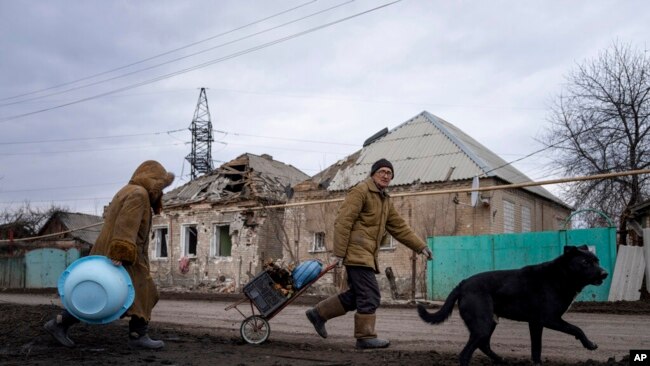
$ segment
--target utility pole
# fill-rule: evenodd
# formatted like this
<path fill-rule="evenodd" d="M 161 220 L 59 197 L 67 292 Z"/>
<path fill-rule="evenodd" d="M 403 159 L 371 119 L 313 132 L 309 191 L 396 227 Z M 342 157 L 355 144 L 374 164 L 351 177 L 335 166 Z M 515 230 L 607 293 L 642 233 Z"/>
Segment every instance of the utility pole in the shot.
<path fill-rule="evenodd" d="M 213 170 L 211 152 L 211 142 L 213 141 L 212 130 L 212 126 L 205 88 L 201 88 L 199 97 L 192 122 L 189 128 L 192 134 L 192 149 L 185 159 L 191 164 L 191 179 L 194 180 L 198 175 L 208 173 Z"/>

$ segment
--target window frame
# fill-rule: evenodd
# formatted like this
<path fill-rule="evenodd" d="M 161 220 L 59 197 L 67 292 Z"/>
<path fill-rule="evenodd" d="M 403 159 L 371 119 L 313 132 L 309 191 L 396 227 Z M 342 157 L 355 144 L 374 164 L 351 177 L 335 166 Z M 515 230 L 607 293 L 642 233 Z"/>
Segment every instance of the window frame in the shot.
<path fill-rule="evenodd" d="M 152 253 L 152 258 L 158 260 L 165 260 L 169 258 L 169 226 L 165 225 L 166 226 L 157 226 L 152 228 L 153 236 L 153 244 L 154 242 Z M 161 237 L 158 233 L 165 230 L 165 234 L 163 238 L 162 236 L 165 246 L 165 256 L 161 256 Z"/>
<path fill-rule="evenodd" d="M 504 199 L 503 202 L 503 233 L 516 233 L 516 222 L 515 215 L 516 211 L 515 210 L 516 206 L 514 202 Z M 507 206 L 510 205 L 510 207 Z"/>
<path fill-rule="evenodd" d="M 212 235 L 210 243 L 210 247 L 209 256 L 212 258 L 227 258 L 232 257 L 232 239 L 230 236 L 230 223 L 214 223 L 213 226 Z M 230 255 L 221 255 L 221 240 L 222 228 L 227 228 L 228 232 L 228 236 L 230 243 Z"/>
<path fill-rule="evenodd" d="M 530 207 L 523 205 L 521 207 L 521 231 L 522 233 L 527 232 L 531 232 L 532 230 L 532 211 Z"/>
<path fill-rule="evenodd" d="M 181 257 L 196 257 L 198 253 L 198 235 L 199 231 L 198 228 L 198 224 L 194 223 L 190 223 L 186 224 L 181 224 Z M 190 245 L 188 235 L 188 230 L 194 227 L 196 235 L 196 242 L 195 249 L 196 253 L 189 253 Z"/>
<path fill-rule="evenodd" d="M 319 252 L 325 252 L 327 251 L 326 242 L 326 236 L 325 232 L 320 231 L 322 232 L 314 232 L 312 236 L 312 243 L 310 252 L 316 253 Z M 317 240 L 319 239 L 317 238 L 322 238 L 322 240 Z M 321 245 L 316 245 L 320 242 Z"/>
<path fill-rule="evenodd" d="M 396 244 L 397 240 L 391 235 L 387 233 L 386 236 L 387 234 L 389 238 L 388 243 L 387 245 L 381 245 L 384 243 L 380 243 L 379 248 L 379 250 L 384 251 L 390 251 L 395 250 L 397 246 Z"/>

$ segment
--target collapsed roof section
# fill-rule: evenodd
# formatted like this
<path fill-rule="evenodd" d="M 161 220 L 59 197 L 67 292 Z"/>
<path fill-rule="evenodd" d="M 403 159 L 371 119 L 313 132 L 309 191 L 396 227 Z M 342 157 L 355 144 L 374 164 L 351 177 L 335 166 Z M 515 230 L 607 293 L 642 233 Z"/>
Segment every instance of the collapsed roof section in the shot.
<path fill-rule="evenodd" d="M 260 156 L 246 153 L 222 165 L 210 173 L 199 177 L 182 186 L 178 187 L 163 196 L 163 205 L 168 208 L 199 203 L 222 204 L 230 204 L 243 201 L 254 200 L 266 203 L 284 203 L 291 197 L 292 186 L 309 178 L 305 173 L 290 165 L 274 160 L 270 155 L 264 154 Z"/>

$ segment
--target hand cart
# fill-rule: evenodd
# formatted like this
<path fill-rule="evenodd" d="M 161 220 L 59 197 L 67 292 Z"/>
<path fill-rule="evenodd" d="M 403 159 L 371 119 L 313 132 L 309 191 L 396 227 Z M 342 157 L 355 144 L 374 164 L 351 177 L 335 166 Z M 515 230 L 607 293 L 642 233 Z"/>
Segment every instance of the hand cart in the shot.
<path fill-rule="evenodd" d="M 270 335 L 270 326 L 268 322 L 283 309 L 291 303 L 322 276 L 334 268 L 338 264 L 334 263 L 322 269 L 318 276 L 304 285 L 296 292 L 292 296 L 288 298 L 279 293 L 273 286 L 275 284 L 268 273 L 264 271 L 255 276 L 252 281 L 245 285 L 243 291 L 245 297 L 237 302 L 226 307 L 225 310 L 235 309 L 245 318 L 242 322 L 240 328 L 240 334 L 243 340 L 250 344 L 260 344 L 266 341 Z M 237 306 L 249 301 L 252 315 L 247 317 Z M 260 313 L 256 314 L 256 309 Z"/>

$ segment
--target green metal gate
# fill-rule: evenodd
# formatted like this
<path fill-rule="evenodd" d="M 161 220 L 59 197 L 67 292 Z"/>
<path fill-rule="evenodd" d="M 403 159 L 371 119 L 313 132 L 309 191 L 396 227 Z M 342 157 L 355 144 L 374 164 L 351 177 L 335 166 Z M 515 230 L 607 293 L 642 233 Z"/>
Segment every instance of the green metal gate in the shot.
<path fill-rule="evenodd" d="M 70 264 L 80 257 L 79 249 L 74 248 L 67 250 L 48 248 L 43 248 L 30 251 L 25 256 L 25 288 L 56 288 L 60 276 Z"/>
<path fill-rule="evenodd" d="M 616 228 L 611 226 L 604 228 L 580 229 L 529 233 L 468 236 L 428 237 L 428 244 L 434 255 L 434 260 L 430 262 L 427 271 L 427 280 L 428 298 L 436 300 L 444 300 L 455 286 L 462 280 L 474 274 L 490 270 L 513 269 L 554 259 L 563 252 L 563 247 L 567 245 L 587 245 L 599 258 L 602 267 L 610 274 L 601 286 L 586 286 L 575 301 L 607 301 L 616 258 Z"/>

